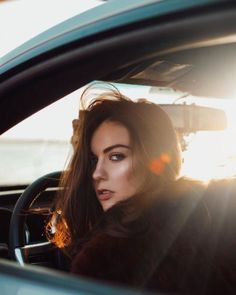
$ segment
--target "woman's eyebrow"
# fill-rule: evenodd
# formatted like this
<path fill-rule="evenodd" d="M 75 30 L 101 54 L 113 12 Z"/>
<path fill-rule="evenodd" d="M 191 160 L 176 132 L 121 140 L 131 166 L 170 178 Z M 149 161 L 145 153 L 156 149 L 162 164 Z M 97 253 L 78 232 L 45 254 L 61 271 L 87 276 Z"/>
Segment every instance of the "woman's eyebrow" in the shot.
<path fill-rule="evenodd" d="M 127 145 L 120 144 L 117 144 L 110 146 L 104 149 L 103 152 L 106 153 L 110 151 L 115 148 L 119 147 L 128 148 L 126 149 L 131 149 L 131 147 Z"/>

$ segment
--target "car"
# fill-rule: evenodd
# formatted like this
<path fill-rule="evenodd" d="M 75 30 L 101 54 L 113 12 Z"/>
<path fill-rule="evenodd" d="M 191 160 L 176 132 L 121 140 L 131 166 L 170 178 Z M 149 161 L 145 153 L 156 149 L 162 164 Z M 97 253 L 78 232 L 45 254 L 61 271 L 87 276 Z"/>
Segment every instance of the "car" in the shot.
<path fill-rule="evenodd" d="M 73 95 L 74 104 L 66 122 L 69 127 L 79 108 L 79 95 L 87 85 L 94 83 L 100 91 L 105 83 L 110 83 L 133 98 L 142 97 L 156 102 L 169 114 L 180 137 L 184 156 L 184 169 L 182 173 L 194 177 L 203 176 L 203 180 L 213 185 L 212 178 L 226 178 L 231 184 L 235 184 L 236 167 L 235 162 L 236 156 L 234 143 L 232 139 L 235 132 L 234 115 L 235 105 L 235 93 L 236 5 L 236 1 L 208 0 L 191 1 L 187 0 L 132 0 L 125 2 L 118 0 L 112 0 L 63 22 L 40 34 L 4 56 L 0 60 L 0 132 L 2 136 L 0 143 L 2 154 L 1 160 L 0 217 L 1 238 L 0 243 L 0 280 L 3 294 L 37 294 L 44 291 L 53 294 L 135 294 L 136 291 L 100 283 L 87 279 L 77 278 L 65 273 L 63 256 L 46 239 L 44 230 L 58 186 L 60 175 L 68 154 L 73 152 L 70 146 L 71 128 L 65 137 L 55 140 L 55 133 L 63 133 L 63 128 L 59 128 L 55 122 L 52 107 L 55 103 L 68 102 Z M 25 132 L 21 137 L 21 141 L 13 141 L 13 134 L 22 131 L 21 124 L 25 124 L 27 117 L 31 131 L 33 127 L 34 142 L 25 139 Z M 45 137 L 39 141 L 39 134 L 45 136 L 52 124 L 56 128 L 48 135 L 50 152 L 47 149 L 48 160 L 43 152 L 37 152 L 43 155 L 43 159 L 34 156 L 39 146 L 45 149 Z M 40 117 L 38 112 L 47 108 L 50 121 L 45 121 L 45 117 Z M 59 121 L 66 115 L 66 108 L 62 106 Z M 33 125 L 33 113 L 38 125 Z M 28 157 L 33 157 L 33 161 L 29 165 Z M 49 166 L 50 158 L 55 163 Z M 33 169 L 26 172 L 30 165 Z M 43 126 L 42 132 L 37 128 Z M 55 153 L 59 158 L 54 159 Z"/>

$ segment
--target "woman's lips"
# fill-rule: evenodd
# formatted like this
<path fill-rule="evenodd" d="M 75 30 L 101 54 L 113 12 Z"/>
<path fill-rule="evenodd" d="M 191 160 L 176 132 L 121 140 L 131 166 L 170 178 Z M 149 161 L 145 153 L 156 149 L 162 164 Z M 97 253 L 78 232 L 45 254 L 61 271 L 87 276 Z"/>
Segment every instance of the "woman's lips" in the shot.
<path fill-rule="evenodd" d="M 109 200 L 112 196 L 113 192 L 109 190 L 103 189 L 105 190 L 98 190 L 97 193 L 98 198 L 100 201 L 104 201 Z"/>

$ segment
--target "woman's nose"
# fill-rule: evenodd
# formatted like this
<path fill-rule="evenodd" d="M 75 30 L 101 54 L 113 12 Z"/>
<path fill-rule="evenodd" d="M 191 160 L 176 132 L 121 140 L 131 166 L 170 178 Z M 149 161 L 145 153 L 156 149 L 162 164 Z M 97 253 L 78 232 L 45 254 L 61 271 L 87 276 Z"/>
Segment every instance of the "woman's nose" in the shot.
<path fill-rule="evenodd" d="M 104 164 L 102 161 L 98 161 L 95 167 L 94 171 L 92 175 L 93 179 L 96 180 L 105 179 L 106 177 L 106 173 L 107 175 L 106 170 Z"/>

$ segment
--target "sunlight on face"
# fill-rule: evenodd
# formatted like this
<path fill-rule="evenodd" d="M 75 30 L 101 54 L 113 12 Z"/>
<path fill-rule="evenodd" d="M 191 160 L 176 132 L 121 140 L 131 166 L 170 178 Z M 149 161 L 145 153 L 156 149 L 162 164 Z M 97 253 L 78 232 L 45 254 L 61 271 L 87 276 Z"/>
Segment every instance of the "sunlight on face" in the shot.
<path fill-rule="evenodd" d="M 91 149 L 94 159 L 93 183 L 97 198 L 105 211 L 120 201 L 128 199 L 136 193 L 140 187 L 144 178 L 143 172 L 138 173 L 136 167 L 137 167 L 136 160 L 132 152 L 129 132 L 126 127 L 118 123 L 109 121 L 105 121 L 96 129 L 92 137 L 91 144 Z"/>

